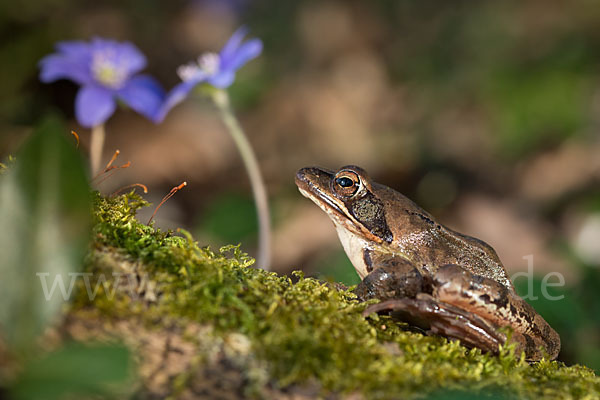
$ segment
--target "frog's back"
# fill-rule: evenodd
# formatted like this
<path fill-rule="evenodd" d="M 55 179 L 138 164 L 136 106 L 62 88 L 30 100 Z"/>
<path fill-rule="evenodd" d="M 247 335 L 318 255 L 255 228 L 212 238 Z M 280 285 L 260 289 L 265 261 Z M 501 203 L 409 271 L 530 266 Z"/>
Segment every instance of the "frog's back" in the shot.
<path fill-rule="evenodd" d="M 436 272 L 439 267 L 448 264 L 457 264 L 475 274 L 496 280 L 508 288 L 513 290 L 513 286 L 507 273 L 494 249 L 483 241 L 455 231 L 437 222 L 431 215 L 401 193 L 382 185 L 375 184 L 380 197 L 384 202 L 387 220 L 396 222 L 390 226 L 394 239 L 390 246 L 397 249 L 405 256 L 410 259 L 421 272 L 430 275 Z"/>
<path fill-rule="evenodd" d="M 457 261 L 448 260 L 450 264 L 457 264 L 467 269 L 474 274 L 492 279 L 502 284 L 509 289 L 514 290 L 513 285 L 500 259 L 494 249 L 488 244 L 481 240 L 452 230 L 444 226 L 440 229 L 444 232 L 443 239 L 451 250 L 448 254 Z"/>

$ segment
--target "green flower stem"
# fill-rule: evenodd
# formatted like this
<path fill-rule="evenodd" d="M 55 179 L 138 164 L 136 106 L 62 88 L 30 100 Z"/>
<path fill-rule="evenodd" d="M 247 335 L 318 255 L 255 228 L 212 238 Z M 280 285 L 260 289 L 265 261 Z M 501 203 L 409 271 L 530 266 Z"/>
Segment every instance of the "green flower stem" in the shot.
<path fill-rule="evenodd" d="M 223 90 L 212 91 L 212 99 L 219 110 L 223 121 L 232 137 L 240 153 L 250 179 L 256 207 L 259 226 L 259 241 L 257 262 L 257 266 L 266 270 L 270 269 L 270 262 L 271 252 L 270 248 L 271 236 L 270 219 L 269 214 L 268 201 L 266 189 L 255 154 L 237 119 L 233 113 L 230 104 L 228 93 Z"/>
<path fill-rule="evenodd" d="M 92 128 L 91 134 L 90 153 L 90 158 L 91 176 L 94 177 L 100 172 L 100 166 L 105 138 L 105 131 L 104 124 L 100 124 Z"/>

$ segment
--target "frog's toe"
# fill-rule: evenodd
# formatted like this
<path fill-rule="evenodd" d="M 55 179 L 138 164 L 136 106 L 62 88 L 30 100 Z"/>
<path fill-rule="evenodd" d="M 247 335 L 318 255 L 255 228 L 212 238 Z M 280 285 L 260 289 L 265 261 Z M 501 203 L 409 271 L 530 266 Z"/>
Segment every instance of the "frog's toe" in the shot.
<path fill-rule="evenodd" d="M 374 312 L 385 311 L 391 311 L 393 317 L 417 326 L 431 333 L 458 340 L 467 347 L 477 347 L 484 351 L 497 353 L 500 345 L 506 342 L 506 336 L 500 332 L 492 324 L 478 316 L 446 303 L 438 301 L 428 294 L 419 294 L 415 299 L 407 298 L 387 301 L 369 306 L 364 312 L 365 316 Z"/>

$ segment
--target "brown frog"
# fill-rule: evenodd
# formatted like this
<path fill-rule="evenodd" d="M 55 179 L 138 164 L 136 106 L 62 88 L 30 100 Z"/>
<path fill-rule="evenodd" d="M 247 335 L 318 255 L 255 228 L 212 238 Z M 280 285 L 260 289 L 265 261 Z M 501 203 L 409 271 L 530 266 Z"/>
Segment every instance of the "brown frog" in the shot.
<path fill-rule="evenodd" d="M 554 360 L 560 351 L 560 337 L 536 311 L 516 294 L 512 282 L 493 248 L 481 240 L 456 232 L 436 222 L 432 216 L 406 197 L 392 189 L 372 181 L 363 169 L 355 166 L 345 166 L 337 172 L 317 167 L 303 168 L 297 172 L 296 183 L 301 193 L 319 206 L 333 221 L 344 249 L 362 281 L 355 290 L 361 300 L 375 298 L 382 301 L 368 308 L 365 315 L 377 311 L 392 311 L 397 316 L 432 333 L 459 340 L 468 347 L 476 347 L 495 353 L 507 338 L 502 327 L 512 328 L 511 342 L 516 342 L 518 351 L 524 351 L 527 360 L 539 360 L 546 356 Z"/>

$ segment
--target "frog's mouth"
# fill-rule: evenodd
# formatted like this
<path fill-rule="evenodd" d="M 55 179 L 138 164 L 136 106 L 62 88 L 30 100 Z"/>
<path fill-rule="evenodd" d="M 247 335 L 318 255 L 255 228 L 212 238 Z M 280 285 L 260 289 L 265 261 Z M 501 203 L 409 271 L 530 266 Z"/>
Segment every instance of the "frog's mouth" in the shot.
<path fill-rule="evenodd" d="M 330 196 L 330 183 L 336 172 L 316 167 L 307 167 L 299 170 L 296 175 L 295 182 L 298 187 L 301 194 L 311 200 L 330 216 L 335 222 L 342 223 L 348 219 L 342 205 L 338 203 L 340 201 Z"/>

